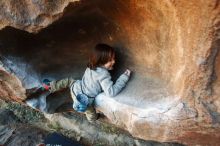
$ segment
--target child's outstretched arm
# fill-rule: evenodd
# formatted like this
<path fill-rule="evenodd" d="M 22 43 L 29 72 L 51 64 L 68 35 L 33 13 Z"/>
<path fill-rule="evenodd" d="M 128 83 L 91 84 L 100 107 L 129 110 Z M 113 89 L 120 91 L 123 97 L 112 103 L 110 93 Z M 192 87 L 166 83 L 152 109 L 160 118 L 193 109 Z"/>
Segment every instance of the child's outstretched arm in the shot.
<path fill-rule="evenodd" d="M 107 96 L 111 96 L 111 97 L 115 96 L 121 91 L 124 86 L 125 88 L 125 86 L 128 81 L 129 80 L 131 71 L 127 69 L 121 76 L 117 79 L 115 84 L 114 85 L 112 79 L 111 81 L 111 76 L 109 72 L 105 72 L 100 80 L 100 84 L 104 92 Z"/>

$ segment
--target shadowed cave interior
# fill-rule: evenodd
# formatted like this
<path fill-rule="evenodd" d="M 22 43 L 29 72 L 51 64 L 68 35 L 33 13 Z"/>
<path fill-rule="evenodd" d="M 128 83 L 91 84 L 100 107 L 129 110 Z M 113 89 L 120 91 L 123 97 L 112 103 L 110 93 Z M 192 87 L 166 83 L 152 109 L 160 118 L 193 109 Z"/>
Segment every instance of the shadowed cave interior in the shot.
<path fill-rule="evenodd" d="M 166 29 L 170 29 L 167 24 L 169 23 L 165 16 L 164 12 L 156 8 L 156 4 L 151 0 L 145 9 L 145 7 L 136 9 L 134 5 L 130 2 L 126 5 L 115 0 L 107 1 L 95 0 L 97 1 L 84 1 L 77 3 L 70 4 L 65 10 L 63 16 L 57 21 L 35 34 L 16 29 L 11 27 L 7 27 L 0 31 L 0 46 L 1 60 L 8 69 L 16 74 L 22 82 L 25 88 L 31 88 L 40 85 L 42 80 L 46 78 L 56 80 L 71 76 L 76 79 L 80 79 L 82 76 L 86 67 L 88 55 L 91 49 L 98 43 L 106 43 L 114 47 L 117 53 L 115 66 L 113 72 L 111 72 L 114 82 L 121 73 L 123 73 L 127 67 L 132 70 L 132 74 L 131 79 L 125 89 L 118 95 L 114 99 L 119 102 L 143 109 L 154 108 L 163 111 L 167 110 L 171 104 L 179 99 L 174 93 L 173 87 L 170 83 L 172 79 L 172 73 L 169 73 L 169 68 L 174 58 L 173 52 L 167 48 L 172 44 L 171 40 L 167 40 L 168 34 L 160 34 Z M 71 103 L 67 90 L 66 94 L 59 93 L 47 96 L 48 108 L 47 112 L 52 113 L 63 103 L 58 101 L 67 101 Z"/>

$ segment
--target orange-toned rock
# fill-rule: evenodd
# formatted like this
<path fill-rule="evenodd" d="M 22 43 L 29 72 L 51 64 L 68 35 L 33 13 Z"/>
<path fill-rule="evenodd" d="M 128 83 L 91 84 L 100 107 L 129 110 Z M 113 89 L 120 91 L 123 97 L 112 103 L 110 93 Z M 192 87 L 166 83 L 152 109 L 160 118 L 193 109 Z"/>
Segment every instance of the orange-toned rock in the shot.
<path fill-rule="evenodd" d="M 12 75 L 11 75 L 7 72 L 3 70 L 0 70 L 0 98 L 7 101 L 13 100 L 19 102 L 20 102 L 26 98 L 25 92 L 25 88 L 23 88 L 21 83 L 16 76 Z"/>
<path fill-rule="evenodd" d="M 220 74 L 219 58 L 220 36 L 220 5 L 218 0 L 195 0 L 187 1 L 183 0 L 177 1 L 169 0 L 163 1 L 155 0 L 141 1 L 125 0 L 113 0 L 105 1 L 97 0 L 91 1 L 87 0 L 83 0 L 77 3 L 69 3 L 68 1 L 45 3 L 45 7 L 52 7 L 45 10 L 37 9 L 23 9 L 19 6 L 16 15 L 18 19 L 11 18 L 11 21 L 6 21 L 6 16 L 2 15 L 4 21 L 2 28 L 6 26 L 12 26 L 26 31 L 19 31 L 13 28 L 7 27 L 0 32 L 0 53 L 14 63 L 13 70 L 18 77 L 22 75 L 20 70 L 27 72 L 21 76 L 27 80 L 21 80 L 26 88 L 34 85 L 38 85 L 43 78 L 58 79 L 68 76 L 72 76 L 78 79 L 82 76 L 86 66 L 88 53 L 93 46 L 97 43 L 104 42 L 116 47 L 117 55 L 117 59 L 115 68 L 116 72 L 113 72 L 113 78 L 117 78 L 128 66 L 133 72 L 132 77 L 126 88 L 117 96 L 113 98 L 107 97 L 103 94 L 99 95 L 96 100 L 97 109 L 104 113 L 109 119 L 113 123 L 127 130 L 134 136 L 145 139 L 165 141 L 179 141 L 185 144 L 194 145 L 198 144 L 205 145 L 216 145 L 219 141 L 220 136 L 218 132 L 220 127 L 220 82 L 219 78 Z M 40 16 L 51 16 L 49 17 L 42 17 L 40 23 L 32 23 L 29 18 L 34 18 Z M 11 1 L 10 2 L 2 2 L 0 5 L 4 7 L 7 3 L 8 8 L 17 5 Z M 214 138 L 211 142 L 198 141 L 206 136 Z M 27 65 L 21 66 L 15 57 L 22 59 L 23 63 Z M 8 15 L 7 7 L 0 10 Z M 27 0 L 22 4 L 32 3 Z M 35 34 L 25 32 L 39 32 Z M 192 137 L 197 140 L 188 139 Z M 52 24 L 51 24 L 54 20 L 58 20 Z"/>

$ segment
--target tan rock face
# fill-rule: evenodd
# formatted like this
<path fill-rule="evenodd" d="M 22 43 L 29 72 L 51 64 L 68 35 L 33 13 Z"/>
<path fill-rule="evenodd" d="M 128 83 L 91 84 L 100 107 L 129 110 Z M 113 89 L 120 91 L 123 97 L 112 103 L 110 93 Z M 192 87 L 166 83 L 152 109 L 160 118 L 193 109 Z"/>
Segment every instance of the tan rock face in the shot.
<path fill-rule="evenodd" d="M 218 52 L 220 44 L 219 43 L 220 6 L 218 0 L 207 0 L 175 1 L 169 0 L 165 1 L 153 0 L 144 1 L 122 0 L 118 1 L 114 0 L 105 1 L 99 0 L 84 0 L 79 2 L 69 3 L 73 1 L 54 1 L 49 3 L 45 1 L 37 1 L 27 1 L 18 4 L 13 1 L 1 2 L 1 17 L 2 17 L 0 37 L 0 51 L 3 57 L 3 63 L 13 71 L 22 81 L 24 87 L 28 88 L 38 85 L 43 78 L 58 79 L 68 76 L 79 78 L 83 75 L 84 70 L 86 66 L 88 53 L 95 44 L 102 42 L 107 43 L 115 47 L 117 52 L 117 62 L 113 74 L 113 78 L 117 78 L 126 68 L 130 68 L 134 72 L 128 85 L 119 95 L 112 99 L 102 94 L 96 99 L 97 109 L 101 111 L 115 124 L 128 130 L 132 134 L 140 138 L 165 141 L 172 141 L 179 139 L 182 143 L 186 138 L 187 133 L 191 134 L 200 133 L 195 143 L 190 141 L 191 144 L 199 144 L 199 139 L 204 137 L 203 133 L 209 133 L 211 129 L 203 127 L 216 126 L 216 132 L 220 123 L 220 94 L 219 90 L 220 84 L 220 65 L 219 67 L 220 56 Z M 21 31 L 10 27 L 4 28 L 6 26 L 11 26 L 26 31 Z M 11 61 L 13 65 L 8 64 Z M 202 144 L 211 144 L 203 142 Z M 216 140 L 219 136 L 217 133 Z M 212 144 L 215 144 L 215 139 Z"/>
<path fill-rule="evenodd" d="M 37 32 L 51 24 L 51 23 L 61 17 L 64 9 L 70 2 L 79 1 L 77 0 L 58 0 L 52 1 L 40 0 L 36 0 L 32 1 L 26 0 L 20 2 L 16 2 L 12 0 L 7 0 L 9 1 L 1 1 L 0 6 L 1 7 L 0 14 L 0 19 L 1 17 L 0 23 L 0 27 L 1 29 L 7 26 L 11 26 L 20 29 L 25 30 L 31 32 Z"/>
<path fill-rule="evenodd" d="M 17 101 L 17 102 L 21 102 L 23 98 L 24 100 L 26 96 L 25 95 L 25 88 L 23 88 L 21 83 L 16 76 L 12 75 L 11 75 L 7 72 L 3 70 L 0 70 L 0 98 L 6 100 L 6 101 L 10 101 L 11 99 Z"/>

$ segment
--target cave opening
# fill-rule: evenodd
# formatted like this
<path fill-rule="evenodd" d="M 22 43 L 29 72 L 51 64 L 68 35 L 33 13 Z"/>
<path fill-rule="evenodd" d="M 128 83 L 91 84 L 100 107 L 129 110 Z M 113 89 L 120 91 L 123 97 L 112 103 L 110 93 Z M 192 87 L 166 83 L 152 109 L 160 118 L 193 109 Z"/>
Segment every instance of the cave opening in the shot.
<path fill-rule="evenodd" d="M 210 145 L 210 141 L 204 140 L 204 136 L 213 138 L 211 143 L 216 144 L 219 139 L 218 131 L 220 106 L 219 97 L 220 81 L 218 77 L 220 73 L 219 36 L 219 16 L 220 9 L 218 0 L 210 0 L 176 1 L 170 0 L 164 1 L 146 0 L 80 0 L 46 1 L 34 1 L 26 0 L 21 3 L 14 1 L 1 1 L 0 44 L 0 99 L 13 101 L 19 98 L 25 99 L 25 90 L 40 85 L 43 79 L 57 80 L 66 77 L 81 78 L 86 68 L 88 55 L 93 47 L 98 43 L 106 43 L 115 48 L 117 53 L 114 69 L 111 73 L 114 81 L 128 68 L 132 71 L 132 76 L 126 87 L 115 97 L 109 97 L 102 93 L 96 97 L 96 110 L 100 111 L 108 118 L 109 122 L 129 131 L 133 136 L 147 140 L 174 141 L 180 141 L 184 143 L 194 145 L 199 144 Z M 72 99 L 67 97 L 69 92 L 64 91 L 53 94 L 45 94 L 36 98 L 35 103 L 48 102 L 39 109 L 47 113 L 61 112 L 65 102 L 72 107 Z M 191 142 L 192 131 L 196 135 Z M 60 116 L 59 120 L 63 122 L 64 117 Z M 54 116 L 63 114 L 50 114 Z"/>
<path fill-rule="evenodd" d="M 91 49 L 98 43 L 106 43 L 115 47 L 117 52 L 115 69 L 112 73 L 114 81 L 126 68 L 132 69 L 132 77 L 126 88 L 114 99 L 118 101 L 135 107 L 142 108 L 153 107 L 162 110 L 166 110 L 175 99 L 179 99 L 174 95 L 172 82 L 175 74 L 175 67 L 178 68 L 178 58 L 174 64 L 173 60 L 178 57 L 178 50 L 175 50 L 176 45 L 180 45 L 174 43 L 175 37 L 168 39 L 170 32 L 175 31 L 175 25 L 170 23 L 174 17 L 171 11 L 167 11 L 170 7 L 166 3 L 158 9 L 159 2 L 149 1 L 147 4 L 143 2 L 137 3 L 130 1 L 125 5 L 123 1 L 115 1 L 117 0 L 105 1 L 98 0 L 92 1 L 85 0 L 75 3 L 71 3 L 66 7 L 62 17 L 52 24 L 36 33 L 30 33 L 10 27 L 7 27 L 0 31 L 0 47 L 1 58 L 3 62 L 9 68 L 20 78 L 25 88 L 29 88 L 39 85 L 44 78 L 55 80 L 70 76 L 80 80 L 86 67 L 88 55 Z M 171 15 L 167 19 L 166 15 Z"/>

